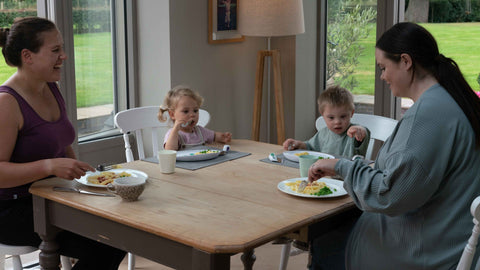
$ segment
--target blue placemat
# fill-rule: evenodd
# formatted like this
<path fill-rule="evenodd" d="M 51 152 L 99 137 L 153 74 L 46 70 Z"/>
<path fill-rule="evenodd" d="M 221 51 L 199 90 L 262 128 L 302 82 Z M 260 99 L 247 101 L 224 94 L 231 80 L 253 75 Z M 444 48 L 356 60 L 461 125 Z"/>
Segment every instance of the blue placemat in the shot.
<path fill-rule="evenodd" d="M 200 161 L 176 161 L 176 167 L 191 170 L 195 170 L 213 165 L 236 159 L 246 156 L 250 155 L 252 153 L 241 152 L 229 150 L 225 155 L 219 156 L 213 159 Z M 154 163 L 158 163 L 158 159 L 154 157 L 151 157 L 143 159 L 145 161 Z M 210 147 L 209 149 L 216 149 L 214 148 Z"/>
<path fill-rule="evenodd" d="M 278 156 L 276 157 L 281 159 L 281 162 L 273 162 L 267 158 L 261 159 L 260 161 L 277 165 L 285 166 L 299 169 L 299 164 L 298 162 L 294 162 L 289 160 L 285 158 L 283 154 L 278 154 L 280 155 L 276 155 Z"/>

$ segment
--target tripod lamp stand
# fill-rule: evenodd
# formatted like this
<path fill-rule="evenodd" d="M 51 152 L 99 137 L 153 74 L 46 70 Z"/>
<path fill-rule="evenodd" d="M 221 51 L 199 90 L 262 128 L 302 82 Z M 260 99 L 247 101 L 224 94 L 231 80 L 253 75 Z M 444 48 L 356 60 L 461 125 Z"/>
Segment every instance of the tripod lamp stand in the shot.
<path fill-rule="evenodd" d="M 270 95 L 270 60 L 272 63 L 276 113 L 277 143 L 280 144 L 285 140 L 285 131 L 282 81 L 280 65 L 280 50 L 271 50 L 270 45 L 271 37 L 296 35 L 305 32 L 302 0 L 242 0 L 239 6 L 239 32 L 245 36 L 267 37 L 267 50 L 260 50 L 257 55 L 254 101 L 253 110 L 252 133 L 252 139 L 258 141 L 260 136 L 260 126 L 265 64 L 265 60 L 267 60 L 267 91 Z"/>

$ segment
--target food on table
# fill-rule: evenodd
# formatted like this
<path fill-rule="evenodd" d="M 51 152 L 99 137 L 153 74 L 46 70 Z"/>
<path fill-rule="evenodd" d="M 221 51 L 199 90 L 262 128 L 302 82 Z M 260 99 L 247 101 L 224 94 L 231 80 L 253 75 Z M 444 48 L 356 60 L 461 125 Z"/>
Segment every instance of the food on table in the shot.
<path fill-rule="evenodd" d="M 314 181 L 314 182 L 308 184 L 302 192 L 299 192 L 298 189 L 299 186 L 302 181 L 303 180 L 296 180 L 298 181 L 286 183 L 285 185 L 289 187 L 293 191 L 302 194 L 321 196 L 326 195 L 334 193 L 333 192 L 326 184 L 325 182 Z"/>
<path fill-rule="evenodd" d="M 208 154 L 217 153 L 220 151 L 216 150 L 212 150 L 208 149 L 207 150 L 203 150 L 198 152 L 193 153 L 190 155 L 197 155 Z"/>
<path fill-rule="evenodd" d="M 87 181 L 92 184 L 102 185 L 106 185 L 114 181 L 114 179 L 118 178 L 131 176 L 131 174 L 124 171 L 117 173 L 109 171 L 104 171 L 106 172 L 102 172 L 99 174 L 92 175 L 87 177 Z"/>
<path fill-rule="evenodd" d="M 309 155 L 309 153 L 307 152 L 301 152 L 299 153 L 295 153 L 294 155 L 298 156 Z"/>

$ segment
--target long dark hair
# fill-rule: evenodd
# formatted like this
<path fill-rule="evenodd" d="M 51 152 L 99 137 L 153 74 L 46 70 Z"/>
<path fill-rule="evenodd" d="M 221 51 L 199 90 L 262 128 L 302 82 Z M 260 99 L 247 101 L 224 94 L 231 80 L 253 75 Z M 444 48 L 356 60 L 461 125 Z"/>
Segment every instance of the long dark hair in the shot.
<path fill-rule="evenodd" d="M 441 86 L 445 88 L 461 108 L 468 119 L 476 135 L 476 148 L 480 149 L 480 99 L 467 82 L 463 76 L 456 62 L 450 58 L 445 57 L 444 55 L 439 53 L 438 46 L 433 36 L 424 28 L 418 24 L 407 22 L 403 22 L 395 25 L 384 33 L 376 43 L 376 47 L 384 52 L 386 57 L 395 62 L 400 62 L 400 55 L 404 53 L 409 55 L 412 59 L 414 72 L 416 66 L 420 66 L 426 70 L 434 76 Z"/>
<path fill-rule="evenodd" d="M 2 52 L 7 64 L 11 66 L 18 67 L 22 66 L 21 52 L 23 49 L 27 49 L 35 53 L 37 53 L 43 44 L 43 39 L 41 35 L 42 33 L 56 29 L 55 24 L 51 21 L 43 18 L 35 17 L 27 17 L 23 18 L 17 18 L 12 25 L 11 28 L 0 28 L 0 47 L 2 47 Z"/>

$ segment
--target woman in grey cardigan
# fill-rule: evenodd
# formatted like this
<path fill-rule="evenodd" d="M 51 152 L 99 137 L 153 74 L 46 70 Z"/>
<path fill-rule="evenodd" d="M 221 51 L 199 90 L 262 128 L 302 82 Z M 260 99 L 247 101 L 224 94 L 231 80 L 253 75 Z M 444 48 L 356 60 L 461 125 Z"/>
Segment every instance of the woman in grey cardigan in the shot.
<path fill-rule="evenodd" d="M 381 79 L 387 82 L 394 96 L 411 98 L 415 103 L 406 113 L 379 152 L 374 168 L 368 167 L 360 161 L 351 161 L 344 159 L 318 161 L 309 170 L 309 181 L 328 175 L 341 175 L 344 179 L 344 186 L 358 207 L 363 213 L 351 230 L 347 242 L 343 247 L 345 252 L 334 264 L 338 269 L 451 269 L 455 267 L 471 233 L 472 223 L 469 207 L 476 196 L 480 195 L 480 100 L 465 80 L 455 62 L 439 53 L 437 43 L 431 34 L 421 26 L 411 23 L 399 23 L 384 33 L 376 45 L 376 61 L 382 72 Z M 312 269 L 325 269 L 320 265 L 333 261 L 328 249 L 329 243 L 324 239 L 316 239 L 312 245 Z"/>

